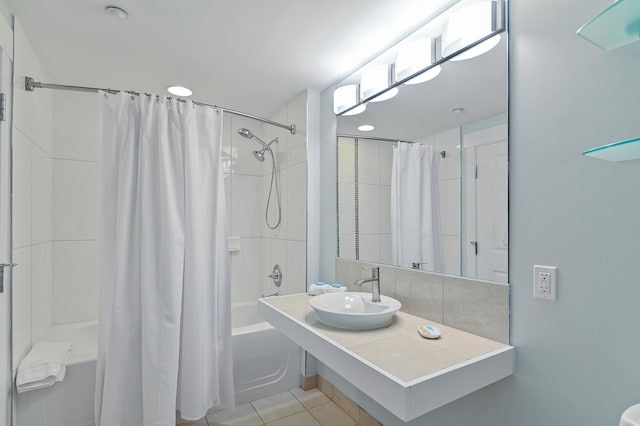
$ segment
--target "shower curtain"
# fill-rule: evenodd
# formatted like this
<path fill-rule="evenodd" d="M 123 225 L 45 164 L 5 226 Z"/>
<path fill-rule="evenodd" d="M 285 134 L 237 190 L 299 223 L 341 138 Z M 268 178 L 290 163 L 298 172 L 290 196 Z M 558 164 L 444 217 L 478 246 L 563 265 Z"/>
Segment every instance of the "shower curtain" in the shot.
<path fill-rule="evenodd" d="M 234 404 L 231 349 L 229 254 L 227 249 L 226 214 L 221 164 L 221 145 L 222 111 L 154 96 L 100 93 L 103 123 L 102 275 L 99 348 L 96 389 L 96 426 L 176 425 L 176 408 L 183 419 L 202 418 L 209 408 L 231 408 Z"/>
<path fill-rule="evenodd" d="M 443 239 L 440 212 L 439 177 L 439 161 L 438 152 L 431 146 L 423 144 L 412 144 L 399 142 L 393 149 L 392 177 L 391 182 L 391 222 L 392 260 L 395 265 L 411 267 L 413 263 L 422 263 L 421 269 L 442 273 L 444 267 Z"/>

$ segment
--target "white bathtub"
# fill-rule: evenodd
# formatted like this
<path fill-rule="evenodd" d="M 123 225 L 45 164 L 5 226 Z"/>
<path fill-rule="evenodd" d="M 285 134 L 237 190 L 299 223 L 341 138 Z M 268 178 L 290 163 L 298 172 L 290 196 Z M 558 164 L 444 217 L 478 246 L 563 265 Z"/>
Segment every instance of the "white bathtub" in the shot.
<path fill-rule="evenodd" d="M 258 399 L 294 388 L 299 385 L 301 370 L 301 349 L 290 340 L 263 320 L 259 313 L 256 301 L 233 304 L 232 318 L 233 338 L 234 380 L 236 396 L 236 403 L 240 404 Z"/>
<path fill-rule="evenodd" d="M 98 326 L 97 322 L 60 325 L 51 327 L 41 340 L 73 341 L 73 350 L 70 355 L 65 378 L 63 382 L 48 388 L 32 391 L 17 395 L 17 426 L 94 426 L 94 397 Z M 236 402 L 240 404 L 287 390 L 299 385 L 301 359 L 299 347 L 264 321 L 259 315 L 256 300 L 232 305 L 232 337 L 234 356 L 234 381 L 236 392 Z"/>

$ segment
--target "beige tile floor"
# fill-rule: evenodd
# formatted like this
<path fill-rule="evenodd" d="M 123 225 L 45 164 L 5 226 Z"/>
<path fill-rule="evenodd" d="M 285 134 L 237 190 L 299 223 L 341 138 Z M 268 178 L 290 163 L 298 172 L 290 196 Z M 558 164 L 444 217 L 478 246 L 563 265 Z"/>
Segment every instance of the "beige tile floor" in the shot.
<path fill-rule="evenodd" d="M 208 415 L 205 419 L 178 424 L 182 426 L 280 426 L 358 426 L 357 422 L 342 409 L 332 401 L 318 388 L 307 391 L 297 388 L 289 391 L 238 406 L 234 412 L 220 412 Z"/>

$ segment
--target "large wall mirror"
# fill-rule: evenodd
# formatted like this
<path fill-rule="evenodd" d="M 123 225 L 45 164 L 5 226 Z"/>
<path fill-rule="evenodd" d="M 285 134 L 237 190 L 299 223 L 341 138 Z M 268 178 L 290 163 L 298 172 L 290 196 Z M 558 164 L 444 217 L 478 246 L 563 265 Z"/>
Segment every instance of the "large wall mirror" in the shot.
<path fill-rule="evenodd" d="M 414 83 L 423 75 L 420 84 L 396 84 L 395 88 L 381 92 L 385 102 L 377 102 L 361 90 L 366 82 L 362 72 L 358 72 L 338 84 L 338 88 L 352 84 L 360 90 L 361 105 L 353 107 L 337 119 L 337 186 L 338 256 L 347 258 L 501 282 L 508 281 L 508 44 L 506 32 L 495 26 L 495 14 L 489 51 L 460 61 L 466 51 L 458 55 L 445 51 L 446 35 L 441 34 L 448 18 L 435 19 L 427 32 L 432 65 L 420 74 L 411 75 Z M 469 1 L 457 5 L 490 4 L 494 13 L 502 7 L 499 2 Z M 396 52 L 389 73 L 392 83 L 400 61 L 400 54 Z M 390 55 L 377 61 L 389 61 Z"/>

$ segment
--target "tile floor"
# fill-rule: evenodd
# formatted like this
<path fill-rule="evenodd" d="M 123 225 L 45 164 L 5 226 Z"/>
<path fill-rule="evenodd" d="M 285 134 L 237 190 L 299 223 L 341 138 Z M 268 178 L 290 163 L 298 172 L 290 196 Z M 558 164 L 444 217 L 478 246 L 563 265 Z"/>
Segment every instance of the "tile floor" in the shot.
<path fill-rule="evenodd" d="M 263 425 L 270 426 L 358 426 L 358 422 L 325 395 L 321 390 L 317 388 L 307 391 L 297 388 L 289 391 L 238 406 L 234 412 L 220 412 L 208 415 L 205 419 L 178 424 L 182 426 L 259 426 Z"/>

